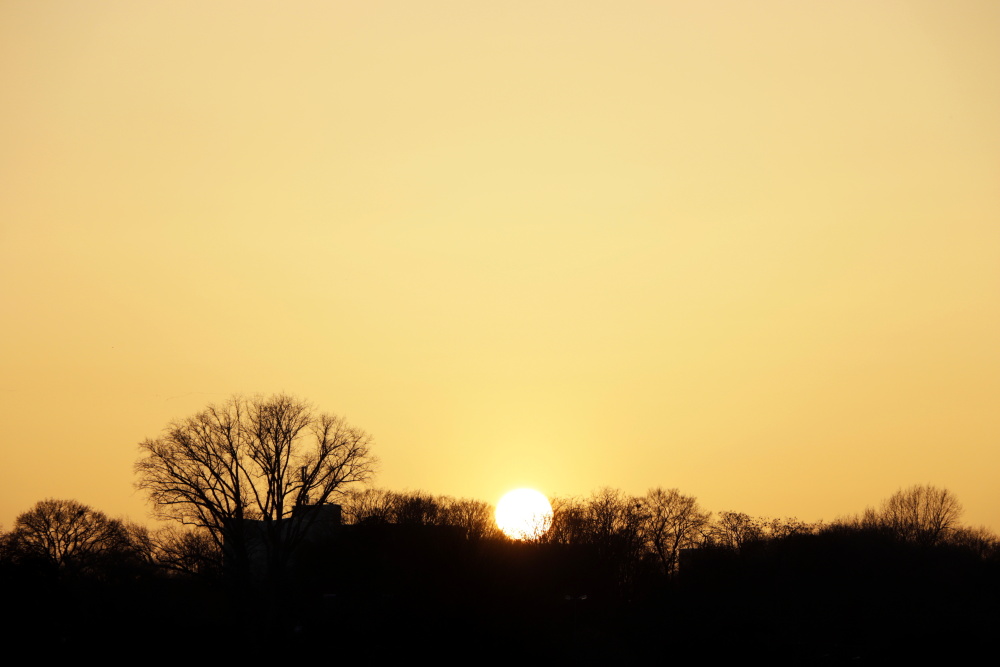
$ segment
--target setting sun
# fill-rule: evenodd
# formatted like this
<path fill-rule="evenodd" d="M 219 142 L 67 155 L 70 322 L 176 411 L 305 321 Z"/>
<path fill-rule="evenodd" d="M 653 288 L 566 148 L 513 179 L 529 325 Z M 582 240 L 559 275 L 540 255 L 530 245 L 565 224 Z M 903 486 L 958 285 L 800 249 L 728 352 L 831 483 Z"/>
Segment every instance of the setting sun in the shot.
<path fill-rule="evenodd" d="M 551 504 L 543 494 L 533 489 L 524 488 L 511 491 L 504 495 L 498 503 L 495 515 L 497 525 L 505 535 L 513 539 L 522 540 L 534 540 L 539 538 L 547 532 L 551 526 L 553 515 Z"/>

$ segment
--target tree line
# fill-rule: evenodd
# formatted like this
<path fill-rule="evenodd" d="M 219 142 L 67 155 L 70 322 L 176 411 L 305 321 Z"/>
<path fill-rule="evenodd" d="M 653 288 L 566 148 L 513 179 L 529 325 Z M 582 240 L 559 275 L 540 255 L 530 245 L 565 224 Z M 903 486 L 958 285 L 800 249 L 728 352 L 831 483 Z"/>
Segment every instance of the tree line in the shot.
<path fill-rule="evenodd" d="M 309 618 L 318 642 L 329 625 L 362 614 L 378 621 L 365 631 L 370 644 L 379 644 L 385 627 L 414 641 L 433 631 L 435 614 L 482 633 L 486 617 L 516 634 L 558 619 L 553 637 L 572 637 L 572 645 L 557 646 L 591 658 L 594 638 L 627 636 L 647 626 L 670 627 L 676 641 L 688 634 L 712 642 L 719 627 L 743 640 L 777 625 L 799 628 L 809 657 L 830 641 L 823 628 L 835 627 L 864 639 L 838 642 L 870 652 L 882 643 L 857 623 L 885 624 L 888 613 L 896 635 L 930 633 L 944 610 L 965 624 L 987 618 L 1000 588 L 1000 539 L 988 529 L 962 525 L 962 506 L 952 492 L 926 484 L 904 488 L 859 514 L 819 523 L 709 510 L 680 489 L 656 487 L 639 496 L 606 486 L 585 496 L 554 498 L 551 528 L 535 540 L 513 541 L 496 527 L 491 503 L 418 491 L 395 491 L 368 486 L 377 466 L 371 435 L 292 396 L 238 397 L 168 425 L 161 436 L 140 442 L 136 486 L 148 494 L 155 517 L 165 522 L 154 530 L 70 500 L 44 499 L 18 516 L 9 532 L 0 531 L 0 579 L 13 601 L 48 616 L 72 603 L 92 619 L 95 599 L 119 605 L 114 622 L 134 623 L 136 604 L 154 608 L 162 623 L 184 633 L 195 617 L 214 637 L 220 628 L 250 641 L 261 626 L 299 634 Z M 242 619 L 246 608 L 268 609 L 266 623 L 246 627 Z M 65 618 L 62 631 L 79 634 L 76 618 Z M 512 608 L 525 620 L 514 622 L 500 618 Z M 335 530 L 317 530 L 334 515 Z M 136 637 L 151 637 L 136 625 Z"/>
<path fill-rule="evenodd" d="M 252 549 L 263 552 L 268 574 L 282 573 L 317 517 L 304 509 L 338 501 L 347 525 L 397 524 L 450 526 L 459 529 L 467 540 L 505 540 L 493 521 L 493 506 L 480 500 L 436 496 L 423 491 L 399 492 L 366 487 L 377 467 L 370 435 L 338 416 L 317 411 L 307 402 L 281 393 L 273 396 L 235 397 L 168 425 L 161 437 L 143 440 L 135 467 L 138 488 L 148 493 L 154 517 L 171 523 L 154 531 L 124 519 L 115 519 L 73 500 L 45 499 L 16 518 L 14 530 L 2 536 L 5 558 L 37 559 L 59 569 L 93 569 L 101 563 L 141 563 L 169 571 L 191 574 L 218 574 L 225 559 L 231 571 L 245 575 Z M 901 541 L 928 546 L 948 544 L 972 549 L 986 558 L 996 555 L 998 539 L 990 530 L 960 525 L 962 506 L 950 491 L 923 484 L 898 491 L 878 506 L 826 525 L 802 522 L 794 518 L 768 519 L 734 511 L 708 512 L 694 498 L 675 489 L 654 488 L 639 497 L 611 488 L 598 489 L 586 497 L 554 498 L 552 527 L 537 540 L 541 544 L 586 547 L 603 561 L 616 563 L 624 582 L 640 567 L 667 577 L 677 572 L 684 552 L 697 548 L 738 550 L 769 540 L 848 529 L 880 533 Z"/>
<path fill-rule="evenodd" d="M 555 497 L 551 528 L 532 543 L 542 545 L 586 547 L 603 561 L 621 568 L 624 581 L 631 569 L 644 568 L 668 577 L 678 572 L 684 553 L 695 549 L 738 552 L 772 541 L 798 536 L 855 532 L 879 535 L 896 542 L 929 547 L 963 548 L 984 559 L 1000 557 L 1000 540 L 991 530 L 961 525 L 962 505 L 950 491 L 929 485 L 918 485 L 897 491 L 878 506 L 828 523 L 807 523 L 794 518 L 764 518 L 733 511 L 713 513 L 702 508 L 695 498 L 673 489 L 655 488 L 639 497 L 611 488 L 602 488 L 585 497 Z M 3 558 L 9 562 L 37 562 L 65 572 L 86 573 L 125 567 L 148 567 L 174 573 L 215 576 L 221 574 L 224 547 L 205 527 L 163 526 L 153 530 L 125 519 L 116 519 L 75 500 L 45 499 L 17 517 L 12 531 L 0 534 Z M 500 532 L 493 519 L 493 506 L 485 501 L 412 491 L 366 488 L 345 490 L 338 498 L 345 526 L 437 526 L 457 528 L 465 541 L 517 542 Z"/>

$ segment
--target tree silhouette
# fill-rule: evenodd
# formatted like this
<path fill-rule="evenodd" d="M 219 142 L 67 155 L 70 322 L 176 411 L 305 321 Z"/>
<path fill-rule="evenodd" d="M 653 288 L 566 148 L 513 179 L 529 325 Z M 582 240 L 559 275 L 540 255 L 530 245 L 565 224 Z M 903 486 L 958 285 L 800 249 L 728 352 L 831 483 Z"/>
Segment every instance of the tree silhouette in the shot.
<path fill-rule="evenodd" d="M 343 518 L 346 523 L 353 524 L 385 524 L 395 522 L 395 493 L 384 489 L 374 488 L 364 488 L 362 489 L 351 489 L 342 494 Z"/>
<path fill-rule="evenodd" d="M 487 502 L 473 499 L 444 497 L 439 499 L 440 509 L 439 515 L 443 524 L 460 527 L 465 533 L 467 539 L 474 541 L 492 538 L 499 538 L 502 534 L 494 521 L 494 508 Z"/>
<path fill-rule="evenodd" d="M 591 532 L 589 516 L 584 502 L 577 498 L 571 497 L 557 497 L 552 499 L 553 516 L 551 528 L 542 538 L 544 542 L 564 545 L 588 543 Z"/>
<path fill-rule="evenodd" d="M 586 539 L 593 547 L 601 567 L 612 577 L 613 585 L 620 591 L 627 591 L 633 584 L 638 565 L 644 553 L 642 529 L 646 516 L 641 499 L 630 496 L 616 489 L 606 487 L 593 492 L 585 502 L 587 525 L 590 531 Z"/>
<path fill-rule="evenodd" d="M 461 528 L 468 540 L 473 541 L 492 538 L 498 538 L 503 535 L 495 523 L 493 507 L 484 501 L 446 496 L 437 496 L 421 491 L 396 492 L 376 488 L 350 489 L 343 496 L 343 515 L 346 523 L 360 525 L 382 524 L 451 526 Z"/>
<path fill-rule="evenodd" d="M 698 542 L 711 514 L 700 509 L 695 497 L 682 495 L 677 489 L 665 490 L 661 488 L 650 489 L 643 500 L 646 511 L 646 519 L 644 523 L 644 531 L 647 547 L 656 557 L 665 573 L 670 574 L 676 570 L 681 550 L 695 546 Z"/>
<path fill-rule="evenodd" d="M 38 502 L 35 506 L 17 517 L 13 534 L 17 544 L 23 553 L 43 558 L 53 565 L 62 568 L 71 565 L 80 566 L 88 563 L 97 555 L 127 550 L 130 544 L 128 530 L 121 521 L 110 519 L 103 513 L 75 500 L 46 499 Z"/>
<path fill-rule="evenodd" d="M 739 512 L 726 511 L 719 514 L 715 522 L 708 530 L 706 536 L 707 541 L 714 546 L 727 548 L 739 551 L 749 544 L 757 541 L 765 537 L 765 522 L 761 520 Z"/>
<path fill-rule="evenodd" d="M 212 577 L 221 571 L 222 563 L 222 555 L 221 550 L 213 539 L 209 531 L 202 528 L 185 529 L 172 525 L 162 527 L 152 535 L 153 551 L 156 564 L 169 571 L 191 575 Z"/>
<path fill-rule="evenodd" d="M 194 416 L 170 424 L 161 438 L 144 440 L 139 446 L 141 457 L 134 466 L 139 477 L 137 487 L 148 492 L 156 516 L 206 529 L 238 575 L 248 575 L 251 562 L 263 561 L 264 573 L 274 577 L 282 571 L 319 513 L 307 511 L 307 506 L 326 504 L 351 483 L 368 481 L 377 463 L 370 450 L 372 437 L 334 414 L 316 414 L 309 404 L 284 394 L 267 397 L 234 397 L 222 405 L 211 405 Z"/>
<path fill-rule="evenodd" d="M 906 489 L 901 489 L 884 501 L 880 510 L 868 510 L 865 515 L 867 524 L 887 529 L 897 537 L 905 541 L 926 545 L 936 545 L 946 540 L 950 534 L 958 528 L 958 522 L 963 510 L 956 496 L 946 489 L 939 489 L 930 485 L 916 485 Z"/>

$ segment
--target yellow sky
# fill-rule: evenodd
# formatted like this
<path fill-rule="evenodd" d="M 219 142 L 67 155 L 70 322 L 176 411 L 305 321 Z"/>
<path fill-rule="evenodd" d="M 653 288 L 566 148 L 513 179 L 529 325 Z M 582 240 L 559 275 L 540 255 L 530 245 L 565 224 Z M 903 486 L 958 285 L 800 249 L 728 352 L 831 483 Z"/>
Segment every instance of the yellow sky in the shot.
<path fill-rule="evenodd" d="M 1000 8 L 997 2 L 600 2 L 596 1 L 50 2 L 0 0 L 0 471 L 0 526 L 45 496 L 76 498 L 114 515 L 145 518 L 144 498 L 131 487 L 138 441 L 234 392 L 293 392 L 371 432 L 382 462 L 378 485 L 494 500 L 508 488 L 531 485 L 549 494 L 584 494 L 603 484 L 638 494 L 657 484 L 697 496 L 706 508 L 815 520 L 855 512 L 914 482 L 948 487 L 966 504 L 966 521 L 1000 530 Z"/>

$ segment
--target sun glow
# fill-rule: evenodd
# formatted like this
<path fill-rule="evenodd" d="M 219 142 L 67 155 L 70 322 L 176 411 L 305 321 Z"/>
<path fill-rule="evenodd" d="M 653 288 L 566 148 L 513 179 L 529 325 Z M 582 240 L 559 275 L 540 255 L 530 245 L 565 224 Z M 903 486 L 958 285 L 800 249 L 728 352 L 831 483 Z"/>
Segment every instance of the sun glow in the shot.
<path fill-rule="evenodd" d="M 533 489 L 522 488 L 511 491 L 504 495 L 497 505 L 495 515 L 497 525 L 505 535 L 513 539 L 529 541 L 538 539 L 548 531 L 552 523 L 553 515 L 551 504 L 543 494 Z"/>

